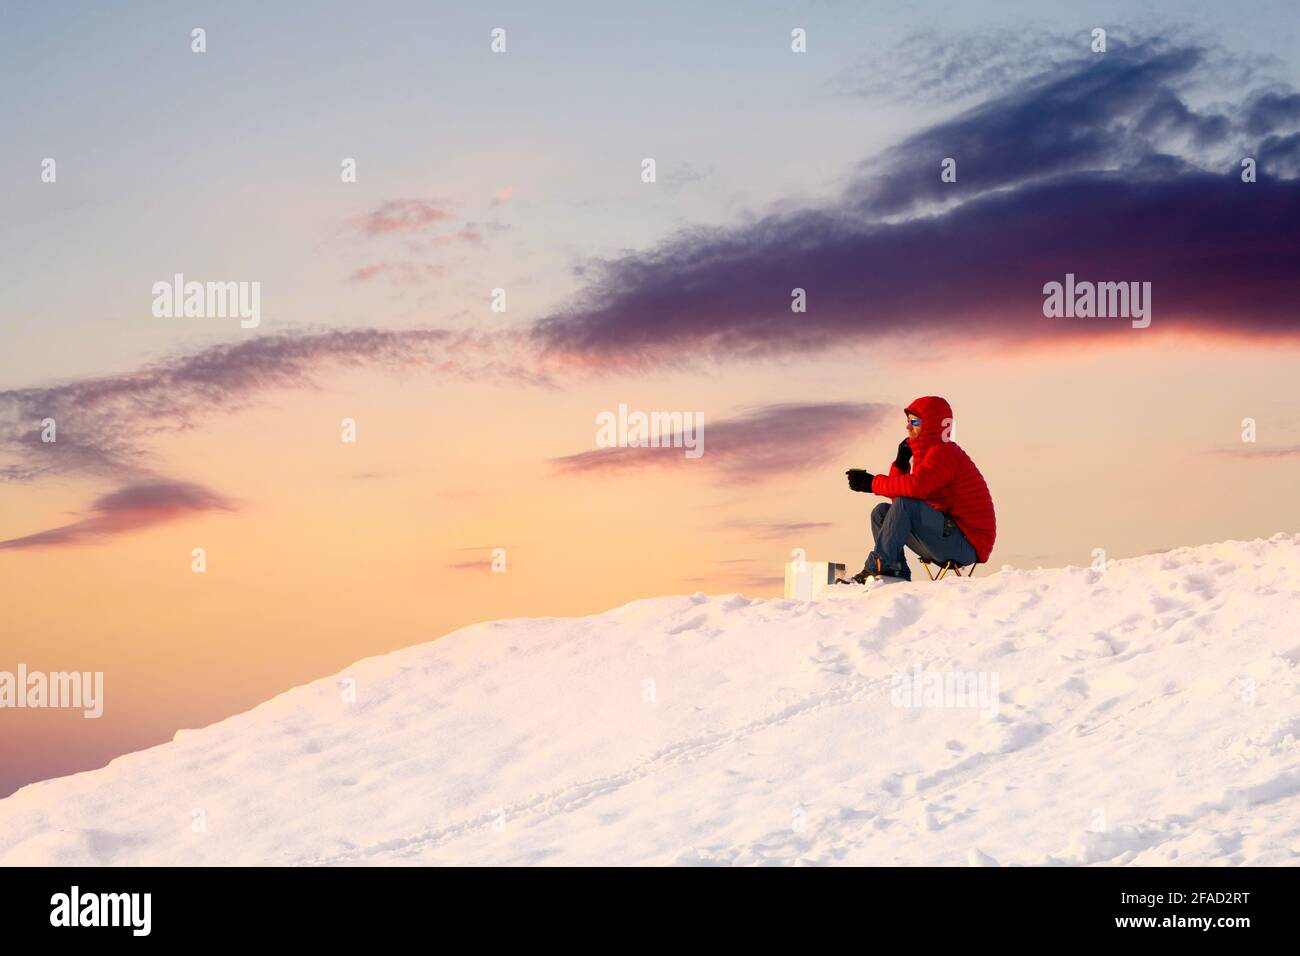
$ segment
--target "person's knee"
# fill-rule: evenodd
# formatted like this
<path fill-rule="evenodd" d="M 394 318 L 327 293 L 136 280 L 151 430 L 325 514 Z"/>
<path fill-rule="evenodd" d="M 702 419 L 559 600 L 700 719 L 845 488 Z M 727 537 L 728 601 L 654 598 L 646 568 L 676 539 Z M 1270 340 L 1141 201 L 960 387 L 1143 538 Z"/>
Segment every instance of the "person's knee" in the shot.
<path fill-rule="evenodd" d="M 890 508 L 890 503 L 883 502 L 876 505 L 872 512 L 871 517 L 873 522 L 878 524 L 883 522 Z"/>

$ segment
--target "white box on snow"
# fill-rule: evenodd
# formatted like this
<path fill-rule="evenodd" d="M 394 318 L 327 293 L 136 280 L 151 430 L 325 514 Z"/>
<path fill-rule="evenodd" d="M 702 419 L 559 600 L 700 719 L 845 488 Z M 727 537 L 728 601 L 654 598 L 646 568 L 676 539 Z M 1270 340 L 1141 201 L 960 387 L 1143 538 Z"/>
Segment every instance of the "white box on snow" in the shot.
<path fill-rule="evenodd" d="M 789 561 L 785 566 L 784 595 L 785 599 L 810 600 L 818 596 L 829 586 L 833 586 L 838 576 L 845 572 L 845 565 L 831 562 L 804 561 Z"/>

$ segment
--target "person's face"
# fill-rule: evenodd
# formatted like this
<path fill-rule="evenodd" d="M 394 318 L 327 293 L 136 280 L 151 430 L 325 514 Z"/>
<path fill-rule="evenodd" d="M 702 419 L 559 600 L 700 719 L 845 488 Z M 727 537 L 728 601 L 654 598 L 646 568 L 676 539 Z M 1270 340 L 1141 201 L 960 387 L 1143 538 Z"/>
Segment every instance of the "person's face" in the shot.
<path fill-rule="evenodd" d="M 914 439 L 920 435 L 921 427 L 921 421 L 919 417 L 909 413 L 905 413 L 905 426 L 908 437 Z"/>

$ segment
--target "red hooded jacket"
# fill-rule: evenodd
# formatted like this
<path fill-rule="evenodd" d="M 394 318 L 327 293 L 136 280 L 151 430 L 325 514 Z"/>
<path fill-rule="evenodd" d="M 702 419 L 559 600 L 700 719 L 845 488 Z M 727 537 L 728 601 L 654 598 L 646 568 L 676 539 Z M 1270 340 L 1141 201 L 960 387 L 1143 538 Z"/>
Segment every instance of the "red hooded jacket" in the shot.
<path fill-rule="evenodd" d="M 996 516 L 987 484 L 972 460 L 957 444 L 949 439 L 953 420 L 952 406 L 942 397 L 928 396 L 917 399 L 905 409 L 922 420 L 920 435 L 908 440 L 913 453 L 909 474 L 900 472 L 896 465 L 891 464 L 889 475 L 876 475 L 872 484 L 873 494 L 891 498 L 909 497 L 923 500 L 938 510 L 950 515 L 974 548 L 981 563 L 988 561 L 996 536 Z"/>

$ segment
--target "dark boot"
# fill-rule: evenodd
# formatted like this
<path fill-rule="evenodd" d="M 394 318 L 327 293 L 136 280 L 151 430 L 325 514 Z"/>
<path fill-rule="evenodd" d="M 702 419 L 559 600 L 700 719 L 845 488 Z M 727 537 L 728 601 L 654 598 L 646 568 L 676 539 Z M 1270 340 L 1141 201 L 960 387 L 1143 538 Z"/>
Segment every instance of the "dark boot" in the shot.
<path fill-rule="evenodd" d="M 850 579 L 853 583 L 865 584 L 868 578 L 875 577 L 892 577 L 907 581 L 911 580 L 910 569 L 906 563 L 896 566 L 886 566 L 874 551 L 868 557 L 863 569 Z"/>

